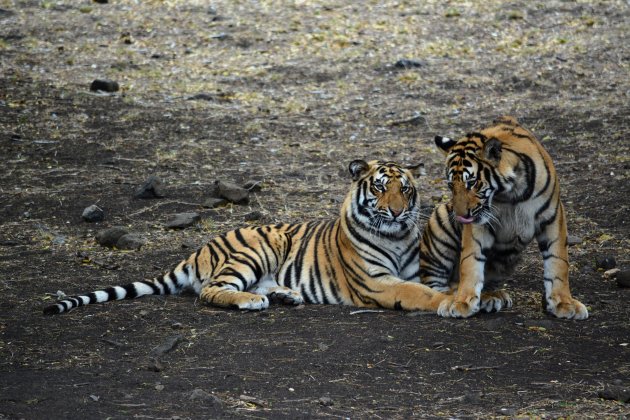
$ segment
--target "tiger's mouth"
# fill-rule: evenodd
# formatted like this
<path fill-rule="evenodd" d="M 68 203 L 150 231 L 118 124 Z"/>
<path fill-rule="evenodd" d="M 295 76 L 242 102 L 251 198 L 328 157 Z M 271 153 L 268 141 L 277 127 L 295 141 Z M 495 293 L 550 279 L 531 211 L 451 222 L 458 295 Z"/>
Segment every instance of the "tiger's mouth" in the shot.
<path fill-rule="evenodd" d="M 474 217 L 467 217 L 456 215 L 456 220 L 461 223 L 464 224 L 470 224 L 474 222 L 478 218 Z"/>

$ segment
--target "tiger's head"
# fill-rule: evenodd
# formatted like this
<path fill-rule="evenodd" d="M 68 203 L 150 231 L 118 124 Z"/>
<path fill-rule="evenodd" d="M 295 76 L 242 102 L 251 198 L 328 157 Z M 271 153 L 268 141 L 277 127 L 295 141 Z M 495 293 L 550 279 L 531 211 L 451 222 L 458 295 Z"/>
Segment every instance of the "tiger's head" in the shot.
<path fill-rule="evenodd" d="M 417 225 L 417 220 L 419 213 L 419 200 L 414 181 L 414 175 L 419 175 L 423 168 L 423 164 L 406 168 L 394 162 L 354 160 L 349 164 L 349 170 L 353 180 L 353 186 L 349 198 L 349 211 L 353 221 L 378 234 L 388 236 L 394 236 L 405 233 L 411 228 Z"/>
<path fill-rule="evenodd" d="M 435 144 L 447 155 L 446 164 L 447 169 L 446 176 L 452 195 L 449 206 L 457 221 L 464 224 L 486 224 L 493 218 L 491 210 L 493 196 L 501 186 L 493 181 L 493 174 L 497 169 L 501 160 L 502 148 L 502 143 L 494 137 L 489 138 L 480 132 L 471 133 L 456 141 L 447 137 L 435 136 Z"/>

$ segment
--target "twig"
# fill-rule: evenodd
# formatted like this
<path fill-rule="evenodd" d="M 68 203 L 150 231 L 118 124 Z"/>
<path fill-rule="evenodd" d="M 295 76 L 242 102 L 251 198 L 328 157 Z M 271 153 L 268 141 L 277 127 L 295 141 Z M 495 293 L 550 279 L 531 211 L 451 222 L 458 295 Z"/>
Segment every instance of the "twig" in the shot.
<path fill-rule="evenodd" d="M 376 310 L 366 309 L 364 310 L 358 310 L 350 312 L 350 316 L 351 315 L 366 313 L 382 313 L 386 311 L 380 310 Z"/>
<path fill-rule="evenodd" d="M 456 366 L 451 367 L 451 370 L 468 371 L 486 370 L 489 369 L 498 369 L 505 365 L 489 366 L 480 366 L 462 365 L 458 365 Z"/>

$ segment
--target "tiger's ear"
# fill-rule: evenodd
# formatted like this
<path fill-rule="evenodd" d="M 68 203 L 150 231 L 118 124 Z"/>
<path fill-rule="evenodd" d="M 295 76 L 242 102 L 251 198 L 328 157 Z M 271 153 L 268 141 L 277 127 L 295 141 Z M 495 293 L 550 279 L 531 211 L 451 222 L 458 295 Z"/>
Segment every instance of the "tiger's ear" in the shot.
<path fill-rule="evenodd" d="M 409 170 L 414 177 L 418 177 L 426 175 L 426 171 L 424 167 L 424 163 L 419 163 L 419 164 L 407 166 L 405 169 Z"/>
<path fill-rule="evenodd" d="M 448 153 L 453 146 L 457 143 L 456 141 L 450 138 L 441 136 L 435 136 L 434 141 L 435 139 L 435 143 L 445 154 L 449 154 Z"/>
<path fill-rule="evenodd" d="M 500 162 L 502 153 L 502 144 L 498 139 L 494 138 L 490 138 L 484 143 L 483 150 L 483 157 L 487 160 L 496 165 Z"/>
<path fill-rule="evenodd" d="M 349 165 L 349 171 L 352 176 L 353 181 L 357 181 L 369 168 L 369 165 L 366 161 L 362 160 L 353 160 Z"/>

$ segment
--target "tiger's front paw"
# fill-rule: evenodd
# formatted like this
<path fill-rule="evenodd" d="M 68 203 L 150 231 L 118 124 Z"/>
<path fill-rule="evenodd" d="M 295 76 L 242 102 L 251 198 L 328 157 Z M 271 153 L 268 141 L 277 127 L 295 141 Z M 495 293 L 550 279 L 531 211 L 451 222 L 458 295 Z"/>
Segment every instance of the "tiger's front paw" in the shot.
<path fill-rule="evenodd" d="M 588 311 L 585 305 L 576 299 L 572 298 L 566 299 L 563 301 L 552 299 L 547 299 L 547 311 L 559 318 L 583 320 L 588 318 Z"/>
<path fill-rule="evenodd" d="M 473 315 L 479 311 L 479 298 L 473 297 L 467 299 L 467 301 L 461 301 L 461 299 L 455 300 L 454 296 L 450 296 L 443 301 L 442 301 L 438 309 L 438 315 L 444 317 L 463 318 L 467 318 Z"/>
<path fill-rule="evenodd" d="M 504 308 L 508 309 L 512 307 L 513 302 L 511 297 L 506 291 L 502 290 L 495 290 L 497 291 L 481 292 L 481 300 L 480 307 L 483 311 L 488 313 L 493 312 L 497 312 Z"/>

